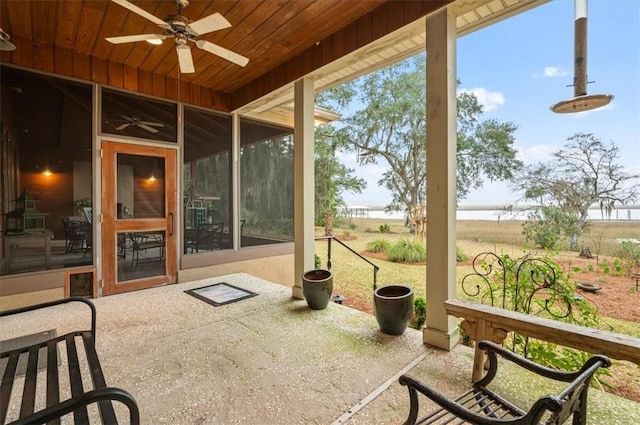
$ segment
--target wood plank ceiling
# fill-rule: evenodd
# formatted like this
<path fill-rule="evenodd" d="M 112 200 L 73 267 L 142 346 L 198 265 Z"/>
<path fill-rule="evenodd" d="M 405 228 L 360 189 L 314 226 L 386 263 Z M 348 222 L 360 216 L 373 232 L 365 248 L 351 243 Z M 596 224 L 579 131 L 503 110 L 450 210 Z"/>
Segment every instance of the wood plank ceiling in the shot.
<path fill-rule="evenodd" d="M 104 37 L 162 32 L 155 24 L 113 2 L 106 0 L 19 0 L 0 2 L 0 27 L 9 34 L 17 49 L 11 52 L 3 51 L 0 57 L 3 62 L 77 78 L 157 96 L 181 101 L 225 111 L 234 110 L 378 39 L 432 12 L 450 1 L 326 0 L 192 0 L 181 14 L 193 21 L 219 11 L 233 26 L 200 37 L 250 58 L 248 65 L 243 68 L 191 45 L 196 72 L 191 74 L 180 74 L 173 40 L 167 39 L 160 47 L 143 42 L 114 45 L 106 41 Z M 161 19 L 179 12 L 174 0 L 131 0 L 136 5 Z"/>

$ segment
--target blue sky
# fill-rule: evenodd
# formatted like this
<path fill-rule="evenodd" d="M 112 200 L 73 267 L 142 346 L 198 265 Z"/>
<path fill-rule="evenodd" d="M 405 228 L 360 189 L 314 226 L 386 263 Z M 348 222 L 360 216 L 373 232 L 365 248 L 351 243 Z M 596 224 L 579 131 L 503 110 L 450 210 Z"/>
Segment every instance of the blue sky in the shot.
<path fill-rule="evenodd" d="M 640 173 L 640 0 L 589 0 L 588 5 L 587 70 L 588 80 L 595 82 L 587 86 L 587 94 L 611 94 L 616 97 L 608 106 L 599 109 L 576 114 L 555 114 L 549 109 L 552 104 L 573 97 L 573 87 L 566 87 L 573 82 L 574 0 L 556 0 L 460 38 L 457 45 L 457 71 L 462 90 L 473 91 L 485 107 L 484 117 L 513 122 L 518 126 L 515 136 L 520 158 L 526 163 L 548 160 L 550 153 L 561 148 L 569 137 L 579 132 L 592 133 L 605 142 L 613 142 L 621 149 L 619 162 L 629 173 Z M 367 189 L 361 194 L 345 194 L 345 199 L 349 205 L 380 205 L 388 203 L 391 198 L 386 189 L 378 187 L 377 182 L 384 164 L 356 168 L 354 155 L 346 155 L 341 158 L 346 164 L 357 169 L 357 174 L 367 180 Z M 472 192 L 462 203 L 487 203 L 496 204 L 515 201 L 517 196 L 512 194 L 507 184 L 485 182 L 484 187 Z"/>

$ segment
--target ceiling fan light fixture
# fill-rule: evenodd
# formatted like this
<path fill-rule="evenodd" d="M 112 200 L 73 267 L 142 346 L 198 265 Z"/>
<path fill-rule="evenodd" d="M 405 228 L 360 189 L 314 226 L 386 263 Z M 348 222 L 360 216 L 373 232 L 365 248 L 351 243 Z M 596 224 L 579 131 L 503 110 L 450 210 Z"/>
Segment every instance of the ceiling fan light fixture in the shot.
<path fill-rule="evenodd" d="M 16 49 L 15 45 L 9 41 L 10 37 L 7 33 L 0 29 L 0 50 L 5 51 L 12 51 Z"/>
<path fill-rule="evenodd" d="M 163 44 L 163 40 L 159 38 L 153 38 L 151 39 L 147 39 L 146 41 L 150 44 L 155 45 L 159 45 Z"/>

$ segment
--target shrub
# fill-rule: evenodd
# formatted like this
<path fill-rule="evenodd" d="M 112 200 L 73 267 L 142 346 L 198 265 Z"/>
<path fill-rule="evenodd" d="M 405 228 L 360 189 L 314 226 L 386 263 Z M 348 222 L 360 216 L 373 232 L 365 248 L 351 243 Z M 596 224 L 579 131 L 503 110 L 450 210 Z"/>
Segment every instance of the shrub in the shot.
<path fill-rule="evenodd" d="M 468 256 L 464 253 L 462 251 L 457 245 L 456 247 L 456 261 L 458 262 L 462 262 L 467 260 L 468 258 Z"/>
<path fill-rule="evenodd" d="M 616 252 L 616 256 L 621 259 L 621 264 L 624 273 L 628 274 L 635 268 L 640 266 L 640 244 L 629 242 L 622 242 L 619 246 Z"/>
<path fill-rule="evenodd" d="M 381 224 L 379 227 L 379 231 L 382 233 L 390 233 L 390 228 L 389 224 L 384 223 L 386 224 Z"/>
<path fill-rule="evenodd" d="M 384 239 L 375 239 L 377 240 L 370 241 L 366 246 L 366 251 L 375 253 L 384 252 L 384 253 L 388 252 L 391 246 L 390 242 Z"/>
<path fill-rule="evenodd" d="M 320 257 L 316 254 L 314 254 L 314 265 L 315 269 L 320 269 L 321 265 L 321 261 Z"/>
<path fill-rule="evenodd" d="M 560 242 L 561 236 L 560 229 L 556 227 L 553 223 L 542 221 L 528 221 L 523 224 L 523 233 L 526 239 L 532 242 L 537 246 L 543 249 L 553 250 L 557 248 Z"/>
<path fill-rule="evenodd" d="M 394 262 L 400 262 L 413 263 L 426 261 L 426 249 L 422 241 L 415 239 L 411 240 L 405 239 L 401 239 L 391 247 L 388 252 L 388 260 Z"/>
<path fill-rule="evenodd" d="M 424 297 L 416 297 L 414 300 L 414 312 L 409 325 L 412 328 L 420 330 L 423 326 L 426 320 L 426 301 Z"/>

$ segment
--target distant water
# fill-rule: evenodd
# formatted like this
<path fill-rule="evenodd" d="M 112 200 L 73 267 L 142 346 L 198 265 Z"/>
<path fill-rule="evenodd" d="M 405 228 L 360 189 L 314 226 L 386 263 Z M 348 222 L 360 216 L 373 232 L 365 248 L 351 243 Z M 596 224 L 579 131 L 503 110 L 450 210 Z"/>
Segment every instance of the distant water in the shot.
<path fill-rule="evenodd" d="M 499 209 L 474 209 L 461 209 L 456 212 L 456 218 L 459 220 L 526 220 L 527 212 L 508 213 Z M 603 215 L 599 209 L 590 209 L 589 214 L 589 220 L 607 221 L 609 220 L 614 221 L 640 221 L 640 208 L 621 208 L 613 211 L 610 219 Z M 385 219 L 396 219 L 405 220 L 405 212 L 386 212 L 375 207 L 371 207 L 368 211 L 368 218 Z M 363 217 L 359 213 L 358 217 Z"/>

